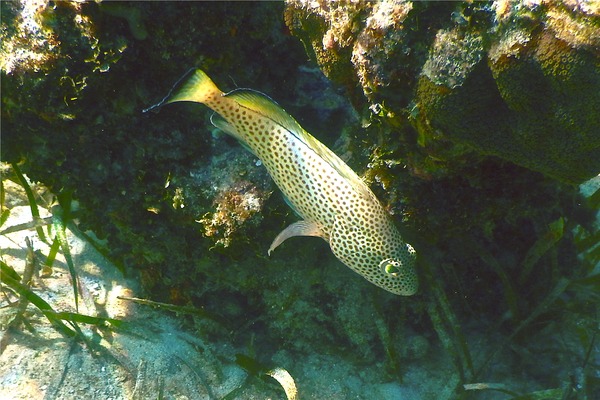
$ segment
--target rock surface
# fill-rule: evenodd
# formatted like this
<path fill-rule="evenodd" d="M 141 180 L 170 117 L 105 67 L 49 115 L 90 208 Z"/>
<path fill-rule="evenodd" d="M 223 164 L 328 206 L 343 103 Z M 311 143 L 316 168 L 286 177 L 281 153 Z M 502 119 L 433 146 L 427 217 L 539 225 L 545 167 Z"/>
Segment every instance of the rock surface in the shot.
<path fill-rule="evenodd" d="M 354 91 L 354 103 L 360 107 L 372 107 L 383 104 L 390 114 L 407 118 L 416 131 L 423 151 L 448 162 L 474 150 L 479 155 L 493 155 L 568 183 L 580 183 L 595 176 L 600 169 L 600 118 L 595 110 L 600 109 L 600 37 L 598 33 L 600 10 L 596 2 L 565 2 L 543 1 L 519 2 L 447 2 L 427 3 L 393 0 L 378 2 L 313 2 L 287 1 L 286 20 L 292 32 L 302 40 L 309 53 L 329 78 L 346 87 L 362 87 L 363 97 Z M 449 142 L 453 143 L 450 149 L 442 149 Z"/>

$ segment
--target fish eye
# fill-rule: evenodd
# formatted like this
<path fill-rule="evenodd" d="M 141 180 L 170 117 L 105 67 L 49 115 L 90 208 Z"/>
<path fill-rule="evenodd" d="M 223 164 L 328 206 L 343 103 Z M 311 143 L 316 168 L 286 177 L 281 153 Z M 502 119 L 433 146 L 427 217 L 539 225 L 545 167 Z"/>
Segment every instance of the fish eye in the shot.
<path fill-rule="evenodd" d="M 400 275 L 400 264 L 398 261 L 391 259 L 384 259 L 379 265 L 380 270 L 385 274 L 391 276 L 396 277 Z"/>

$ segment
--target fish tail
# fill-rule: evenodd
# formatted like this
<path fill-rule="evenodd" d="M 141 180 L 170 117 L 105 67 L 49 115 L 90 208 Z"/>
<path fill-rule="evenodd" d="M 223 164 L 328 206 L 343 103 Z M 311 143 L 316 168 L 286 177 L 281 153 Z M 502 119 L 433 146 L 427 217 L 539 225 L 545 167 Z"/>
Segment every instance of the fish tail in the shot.
<path fill-rule="evenodd" d="M 222 95 L 222 93 L 205 72 L 199 69 L 197 69 L 190 73 L 188 78 L 177 88 L 178 84 L 176 84 L 172 95 L 168 97 L 165 104 L 182 101 L 188 101 L 193 102 L 206 103 L 216 96 Z"/>

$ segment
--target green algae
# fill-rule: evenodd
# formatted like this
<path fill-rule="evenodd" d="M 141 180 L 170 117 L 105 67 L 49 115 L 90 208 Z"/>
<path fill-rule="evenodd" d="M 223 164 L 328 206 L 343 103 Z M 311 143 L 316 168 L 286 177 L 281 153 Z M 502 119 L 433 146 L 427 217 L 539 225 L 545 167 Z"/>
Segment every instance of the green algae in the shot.
<path fill-rule="evenodd" d="M 32 291 L 28 286 L 23 284 L 20 282 L 21 278 L 14 270 L 14 269 L 2 261 L 0 261 L 1 282 L 6 285 L 20 295 L 20 304 L 26 306 L 28 302 L 29 302 L 38 308 L 54 327 L 62 334 L 68 337 L 77 337 L 77 332 L 65 325 L 60 316 L 53 313 L 54 309 L 44 300 Z M 20 319 L 16 319 L 17 322 L 20 323 Z"/>
<path fill-rule="evenodd" d="M 19 296 L 18 301 L 18 310 L 14 317 L 7 325 L 17 329 L 20 325 L 29 326 L 25 312 L 29 304 L 35 306 L 47 319 L 56 330 L 67 337 L 71 337 L 83 342 L 88 341 L 77 324 L 89 324 L 101 327 L 108 326 L 112 328 L 118 328 L 123 326 L 123 322 L 116 319 L 87 315 L 79 313 L 80 283 L 77 270 L 74 263 L 69 244 L 66 238 L 66 229 L 71 219 L 71 197 L 64 193 L 58 196 L 63 207 L 57 205 L 52 208 L 51 227 L 48 231 L 48 236 L 53 236 L 52 243 L 42 273 L 47 274 L 52 272 L 51 268 L 57 252 L 61 250 L 66 261 L 69 273 L 74 301 L 75 312 L 63 311 L 58 311 L 47 301 L 34 292 L 33 285 L 33 278 L 39 275 L 40 260 L 34 249 L 30 239 L 26 237 L 27 254 L 24 272 L 20 276 L 12 266 L 0 259 L 0 281 L 3 285 L 2 289 L 7 288 Z M 35 227 L 40 241 L 49 244 L 49 240 L 39 223 L 41 219 L 36 199 L 32 189 L 16 163 L 10 166 L 17 180 L 25 192 L 33 220 L 38 223 L 4 229 L 1 234 L 5 235 L 20 230 Z M 2 208 L 6 208 L 5 199 L 2 198 Z"/>
<path fill-rule="evenodd" d="M 100 10 L 112 16 L 118 17 L 126 20 L 131 33 L 136 40 L 145 40 L 148 36 L 148 32 L 144 20 L 141 9 L 132 5 L 126 5 L 118 3 L 113 3 L 105 2 L 100 4 Z"/>

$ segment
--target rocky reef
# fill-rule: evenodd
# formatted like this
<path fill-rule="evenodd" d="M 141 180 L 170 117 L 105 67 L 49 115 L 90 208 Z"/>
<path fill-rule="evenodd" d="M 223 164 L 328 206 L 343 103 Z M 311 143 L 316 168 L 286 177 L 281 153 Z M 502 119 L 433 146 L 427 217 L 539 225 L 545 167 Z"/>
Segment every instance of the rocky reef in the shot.
<path fill-rule="evenodd" d="M 386 109 L 386 118 L 405 118 L 418 138 L 421 154 L 452 163 L 473 154 L 498 157 L 568 183 L 580 183 L 596 175 L 600 167 L 597 155 L 600 148 L 598 109 L 600 105 L 600 80 L 598 61 L 600 11 L 594 2 L 511 1 L 483 2 L 420 2 L 398 1 L 366 2 L 321 2 L 289 1 L 285 16 L 290 30 L 302 40 L 309 53 L 331 80 L 347 88 L 362 87 L 362 93 L 353 92 L 354 103 L 358 108 Z M 415 164 L 414 169 L 424 169 L 433 174 L 439 173 L 430 159 Z"/>
<path fill-rule="evenodd" d="M 148 298 L 180 305 L 193 305 L 221 318 L 193 319 L 193 327 L 207 340 L 226 340 L 249 349 L 262 362 L 311 352 L 372 365 L 381 381 L 423 378 L 410 368 L 435 369 L 435 349 L 442 348 L 455 365 L 452 379 L 443 379 L 431 393 L 455 393 L 468 381 L 513 378 L 507 366 L 500 375 L 488 368 L 493 355 L 507 364 L 530 365 L 531 337 L 551 341 L 562 333 L 577 350 L 564 351 L 564 359 L 593 345 L 593 299 L 597 300 L 597 190 L 583 196 L 576 186 L 600 173 L 600 11 L 594 2 L 510 1 L 482 2 L 337 1 L 237 2 L 1 2 L 2 161 L 18 164 L 31 180 L 45 183 L 55 194 L 68 193 L 79 202 L 78 225 L 106 240 L 106 253 L 126 272 L 137 271 Z M 368 182 L 419 255 L 419 272 L 423 284 L 418 296 L 400 299 L 369 284 L 337 261 L 325 242 L 315 238 L 291 239 L 266 258 L 268 245 L 281 230 L 296 220 L 258 159 L 209 124 L 209 111 L 198 105 L 174 104 L 155 112 L 141 112 L 167 95 L 178 79 L 191 67 L 202 67 L 224 92 L 243 86 L 267 93 L 297 119 L 304 128 L 337 153 Z M 576 363 L 564 361 L 569 366 L 513 383 L 527 391 L 555 386 Z M 514 353 L 497 352 L 510 341 Z M 483 344 L 491 336 L 497 347 Z"/>

